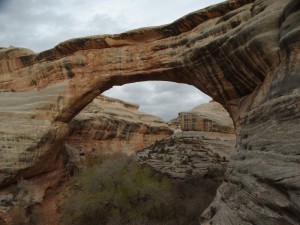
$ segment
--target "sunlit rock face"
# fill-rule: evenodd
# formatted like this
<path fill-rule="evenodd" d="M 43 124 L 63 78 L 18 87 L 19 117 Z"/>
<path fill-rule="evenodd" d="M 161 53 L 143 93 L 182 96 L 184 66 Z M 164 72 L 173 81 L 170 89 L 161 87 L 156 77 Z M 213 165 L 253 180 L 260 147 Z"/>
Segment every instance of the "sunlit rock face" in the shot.
<path fill-rule="evenodd" d="M 229 114 L 224 107 L 220 104 L 216 102 L 211 102 L 209 103 L 200 105 L 188 112 L 180 112 L 178 120 L 179 120 L 180 127 L 182 131 L 194 131 L 215 132 L 235 134 L 235 131 L 232 119 L 230 118 Z"/>
<path fill-rule="evenodd" d="M 173 130 L 163 120 L 158 117 L 146 114 L 137 110 L 140 106 L 104 96 L 99 96 L 75 117 L 70 124 L 71 131 L 65 142 L 65 147 L 74 160 L 77 161 L 88 155 L 92 155 L 99 154 L 99 152 L 122 152 L 130 155 L 135 152 L 145 148 L 157 141 L 170 136 L 173 134 Z"/>
<path fill-rule="evenodd" d="M 201 217 L 201 224 L 239 225 L 250 224 L 298 224 L 300 220 L 300 174 L 300 134 L 299 129 L 300 119 L 300 32 L 300 0 L 232 0 L 190 14 L 169 25 L 140 29 L 116 35 L 94 36 L 69 40 L 58 45 L 54 48 L 38 54 L 22 49 L 0 49 L 0 131 L 1 135 L 0 146 L 0 182 L 2 186 L 21 177 L 31 177 L 54 170 L 64 142 L 70 131 L 69 123 L 79 112 L 101 93 L 115 85 L 148 80 L 163 80 L 191 84 L 209 95 L 227 109 L 233 119 L 237 133 L 237 143 L 236 152 L 231 158 L 226 174 L 226 181 L 222 184 L 212 205 Z"/>

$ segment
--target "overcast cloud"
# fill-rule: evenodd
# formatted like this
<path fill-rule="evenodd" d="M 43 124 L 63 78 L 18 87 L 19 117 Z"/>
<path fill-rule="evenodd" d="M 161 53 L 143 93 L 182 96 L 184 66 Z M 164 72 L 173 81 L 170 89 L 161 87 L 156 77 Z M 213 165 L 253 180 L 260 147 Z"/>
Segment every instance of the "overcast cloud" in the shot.
<path fill-rule="evenodd" d="M 59 43 L 71 38 L 100 34 L 120 33 L 132 29 L 148 26 L 154 26 L 169 23 L 193 11 L 221 2 L 220 0 L 83 0 L 0 0 L 0 47 L 16 46 L 29 48 L 36 52 L 39 52 L 53 47 Z M 142 111 L 161 116 L 166 120 L 173 118 L 181 111 L 189 110 L 195 106 L 208 101 L 209 98 L 193 87 L 187 85 L 162 82 L 143 82 L 113 88 L 104 94 L 135 103 L 140 104 Z"/>
<path fill-rule="evenodd" d="M 198 90 L 194 87 L 189 85 L 169 82 L 152 81 L 152 82 L 133 83 L 121 86 L 116 86 L 108 91 L 104 92 L 105 95 L 117 98 L 126 100 L 130 102 L 135 103 L 140 105 L 140 111 L 147 112 L 151 114 L 159 116 L 167 121 L 177 117 L 178 112 L 187 111 L 202 103 L 208 102 L 211 98 Z"/>

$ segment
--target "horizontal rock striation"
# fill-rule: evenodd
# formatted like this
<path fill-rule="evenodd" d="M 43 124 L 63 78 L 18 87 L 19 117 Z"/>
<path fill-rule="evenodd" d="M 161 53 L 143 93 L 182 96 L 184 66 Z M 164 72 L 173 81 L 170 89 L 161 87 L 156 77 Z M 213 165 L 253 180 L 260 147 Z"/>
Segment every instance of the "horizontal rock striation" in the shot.
<path fill-rule="evenodd" d="M 178 120 L 179 120 L 180 127 L 182 131 L 194 131 L 215 132 L 228 133 L 235 134 L 235 131 L 232 119 L 230 118 L 229 114 L 224 107 L 220 104 L 216 102 L 211 102 L 209 103 L 200 105 L 196 107 L 192 110 L 188 112 L 180 112 Z"/>
<path fill-rule="evenodd" d="M 149 165 L 159 172 L 166 174 L 173 178 L 187 179 L 194 176 L 205 179 L 215 179 L 219 181 L 223 181 L 229 158 L 234 151 L 236 142 L 236 136 L 232 120 L 226 110 L 218 103 L 212 101 L 206 104 L 202 104 L 187 112 L 180 112 L 178 118 L 171 121 L 171 125 L 176 126 L 178 120 L 180 129 L 177 129 L 171 137 L 154 143 L 150 146 L 132 156 L 138 162 Z M 203 126 L 203 120 L 209 120 L 212 126 L 208 127 Z"/>
<path fill-rule="evenodd" d="M 236 153 L 232 156 L 226 175 L 226 180 L 219 189 L 217 196 L 209 209 L 205 211 L 201 218 L 201 224 L 243 225 L 254 224 L 279 224 L 284 225 L 299 224 L 300 201 L 299 197 L 300 183 L 299 133 L 300 73 L 300 4 L 299 0 L 230 0 L 192 13 L 168 25 L 134 30 L 121 34 L 96 36 L 74 39 L 64 42 L 49 50 L 35 55 L 30 50 L 9 48 L 0 50 L 0 134 L 0 185 L 15 181 L 20 177 L 32 177 L 55 169 L 55 163 L 61 152 L 62 145 L 69 132 L 69 122 L 99 94 L 115 85 L 148 80 L 163 80 L 191 84 L 209 95 L 227 109 L 233 119 L 237 133 L 237 142 Z"/>
<path fill-rule="evenodd" d="M 70 135 L 66 138 L 65 146 L 73 160 L 77 161 L 83 158 L 87 155 L 92 155 L 101 152 L 122 152 L 127 154 L 131 154 L 147 147 L 155 142 L 164 138 L 169 137 L 173 134 L 173 130 L 163 121 L 158 117 L 146 114 L 142 112 L 138 111 L 139 106 L 104 96 L 99 96 L 74 118 L 70 124 Z"/>

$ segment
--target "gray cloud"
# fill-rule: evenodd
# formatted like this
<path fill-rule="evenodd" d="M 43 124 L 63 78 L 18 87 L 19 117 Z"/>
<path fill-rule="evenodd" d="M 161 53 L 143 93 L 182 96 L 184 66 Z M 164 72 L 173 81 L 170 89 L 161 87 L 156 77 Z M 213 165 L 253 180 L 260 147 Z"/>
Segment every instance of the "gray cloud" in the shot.
<path fill-rule="evenodd" d="M 107 33 L 114 33 L 126 30 L 125 26 L 122 30 L 117 21 L 108 14 L 100 14 L 97 12 L 89 14 L 88 7 L 96 8 L 92 5 L 84 3 L 82 11 L 79 4 L 73 4 L 77 1 L 62 1 L 54 0 L 42 1 L 28 0 L 24 1 L 14 0 L 10 0 L 8 4 L 6 0 L 3 4 L 2 12 L 0 15 L 0 27 L 1 31 L 0 38 L 0 46 L 5 47 L 11 45 L 21 47 L 26 47 L 38 52 L 51 48 L 61 42 L 71 38 L 98 34 Z"/>
<path fill-rule="evenodd" d="M 167 0 L 163 1 L 159 0 L 112 0 L 108 1 L 102 0 L 66 0 L 62 1 L 58 0 L 45 0 L 41 1 L 33 0 L 0 0 L 0 27 L 1 31 L 0 38 L 0 46 L 6 47 L 10 45 L 30 48 L 35 51 L 39 52 L 53 47 L 60 42 L 71 38 L 96 34 L 111 33 L 117 33 L 140 27 L 159 25 L 171 22 L 186 14 L 212 4 L 219 2 L 221 0 Z"/>
<path fill-rule="evenodd" d="M 152 81 L 150 82 L 145 82 L 129 84 L 122 86 L 117 86 L 103 93 L 105 95 L 131 102 L 135 103 L 140 105 L 140 110 L 147 113 L 160 116 L 167 121 L 174 118 L 178 116 L 178 112 L 186 111 L 190 110 L 196 106 L 209 101 L 211 98 L 200 91 L 194 87 L 189 85 L 167 82 Z"/>
<path fill-rule="evenodd" d="M 84 0 L 45 0 L 41 1 L 35 0 L 0 0 L 0 47 L 7 47 L 11 45 L 19 47 L 26 47 L 38 52 L 51 48 L 61 42 L 71 38 L 100 34 L 118 33 L 141 27 L 161 25 L 171 22 L 188 13 L 216 3 L 221 2 L 221 0 L 150 0 Z M 201 103 L 206 102 L 210 99 L 192 86 L 161 82 L 145 82 L 117 87 L 105 92 L 109 95 L 128 101 L 137 103 L 141 105 L 140 110 L 158 115 L 167 120 L 176 117 L 178 112 L 188 110 Z"/>

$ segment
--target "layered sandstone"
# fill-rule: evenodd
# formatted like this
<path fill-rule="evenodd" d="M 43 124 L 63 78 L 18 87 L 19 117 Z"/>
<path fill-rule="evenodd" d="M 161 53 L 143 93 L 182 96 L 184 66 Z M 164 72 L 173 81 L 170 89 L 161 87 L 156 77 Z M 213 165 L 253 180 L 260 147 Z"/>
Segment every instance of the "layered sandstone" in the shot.
<path fill-rule="evenodd" d="M 26 217 L 25 212 L 30 209 L 31 213 L 36 207 L 38 211 L 32 213 L 41 214 L 38 223 L 44 225 L 49 224 L 59 224 L 59 214 L 57 210 L 56 204 L 59 198 L 60 184 L 65 185 L 65 176 L 77 169 L 78 164 L 88 156 L 97 155 L 102 152 L 120 152 L 130 154 L 145 148 L 157 141 L 172 135 L 174 131 L 163 120 L 158 117 L 140 112 L 138 105 L 111 98 L 102 95 L 97 97 L 74 118 L 70 123 L 70 132 L 64 141 L 63 154 L 59 155 L 55 162 L 55 168 L 52 172 L 44 173 L 40 176 L 36 176 L 30 179 L 21 180 L 16 184 L 0 189 L 0 224 L 15 224 L 17 220 L 24 221 L 21 223 L 31 224 L 30 217 Z M 35 128 L 26 136 L 20 137 L 20 145 L 25 142 L 23 139 L 33 137 Z M 16 215 L 24 216 L 18 219 Z"/>
<path fill-rule="evenodd" d="M 219 182 L 223 180 L 228 161 L 235 148 L 236 142 L 236 136 L 232 120 L 224 107 L 218 103 L 212 101 L 206 104 L 202 104 L 187 112 L 180 112 L 178 117 L 170 122 L 175 126 L 178 122 L 179 128 L 172 137 L 157 142 L 132 156 L 136 161 L 149 165 L 161 173 L 166 174 L 173 178 L 187 179 L 194 176 L 205 179 L 217 179 Z M 204 126 L 206 122 L 212 126 Z"/>
<path fill-rule="evenodd" d="M 137 110 L 140 106 L 104 96 L 99 96 L 75 117 L 70 124 L 70 134 L 67 138 L 65 144 L 66 149 L 75 161 L 85 157 L 87 155 L 96 154 L 100 152 L 122 152 L 127 154 L 131 154 L 147 147 L 157 141 L 172 135 L 173 131 L 163 120 L 158 117 L 146 114 Z"/>
<path fill-rule="evenodd" d="M 233 122 L 229 115 L 228 111 L 220 104 L 216 102 L 212 102 L 200 105 L 188 112 L 180 112 L 178 120 L 179 120 L 180 127 L 182 131 L 197 131 L 212 132 L 229 133 L 234 134 L 235 132 Z"/>
<path fill-rule="evenodd" d="M 203 224 L 241 225 L 256 224 L 299 224 L 300 206 L 299 192 L 300 188 L 299 164 L 300 134 L 299 130 L 300 106 L 300 49 L 300 2 L 296 0 L 231 0 L 190 14 L 168 25 L 157 27 L 139 29 L 116 35 L 95 36 L 68 40 L 45 52 L 34 54 L 30 50 L 8 49 L 0 49 L 0 136 L 0 182 L 2 186 L 15 181 L 22 177 L 27 178 L 55 170 L 61 153 L 63 143 L 69 132 L 69 122 L 99 94 L 115 85 L 146 80 L 163 80 L 191 84 L 203 91 L 225 107 L 233 118 L 237 133 L 237 143 L 236 152 L 231 158 L 226 174 L 226 180 L 221 186 L 213 203 L 200 219 Z"/>

